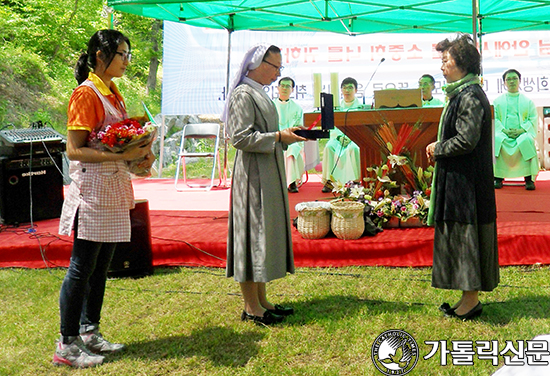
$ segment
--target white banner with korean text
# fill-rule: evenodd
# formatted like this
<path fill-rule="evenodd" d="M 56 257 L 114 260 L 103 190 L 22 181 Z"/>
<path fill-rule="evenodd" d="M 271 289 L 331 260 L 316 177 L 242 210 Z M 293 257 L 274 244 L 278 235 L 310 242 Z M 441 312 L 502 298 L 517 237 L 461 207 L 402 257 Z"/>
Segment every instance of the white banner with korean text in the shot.
<path fill-rule="evenodd" d="M 337 73 L 340 81 L 347 77 L 354 77 L 359 83 L 358 98 L 368 106 L 372 103 L 373 90 L 388 88 L 418 88 L 418 78 L 427 72 L 436 78 L 435 96 L 443 100 L 441 87 L 445 82 L 440 70 L 440 56 L 434 49 L 434 45 L 444 38 L 454 36 L 446 34 L 372 34 L 353 37 L 330 33 L 310 32 L 267 32 L 237 31 L 231 35 L 231 77 L 238 68 L 245 52 L 252 46 L 258 43 L 278 45 L 282 49 L 284 70 L 280 74 L 292 77 L 298 85 L 293 97 L 307 112 L 313 110 L 313 73 L 320 73 L 322 78 L 322 91 L 330 92 L 331 73 Z M 180 23 L 164 22 L 164 41 L 162 111 L 164 115 L 201 114 L 220 114 L 225 100 L 225 91 L 228 56 L 228 35 L 227 31 L 193 27 Z M 510 68 L 517 69 L 522 75 L 520 90 L 530 97 L 537 106 L 550 106 L 550 31 L 532 31 L 528 32 L 507 32 L 485 35 L 483 39 L 483 76 L 484 88 L 491 101 L 505 91 L 502 78 L 503 72 Z M 277 90 L 276 83 L 265 89 L 271 97 L 276 98 Z"/>

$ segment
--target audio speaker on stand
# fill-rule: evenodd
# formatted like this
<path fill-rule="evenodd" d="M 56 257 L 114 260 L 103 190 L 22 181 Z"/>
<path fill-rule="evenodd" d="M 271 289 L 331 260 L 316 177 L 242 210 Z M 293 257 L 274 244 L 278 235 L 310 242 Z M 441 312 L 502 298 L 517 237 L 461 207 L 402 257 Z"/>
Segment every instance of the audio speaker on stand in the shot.
<path fill-rule="evenodd" d="M 5 224 L 16 224 L 39 220 L 56 218 L 60 216 L 63 204 L 63 174 L 57 169 L 62 167 L 62 155 L 60 153 L 47 156 L 34 157 L 30 156 L 18 157 L 0 157 L 0 216 Z"/>
<path fill-rule="evenodd" d="M 135 208 L 130 211 L 131 227 L 131 241 L 128 243 L 118 243 L 109 269 L 108 276 L 113 277 L 141 277 L 153 274 L 151 230 L 149 212 L 148 200 L 144 199 L 135 201 Z"/>

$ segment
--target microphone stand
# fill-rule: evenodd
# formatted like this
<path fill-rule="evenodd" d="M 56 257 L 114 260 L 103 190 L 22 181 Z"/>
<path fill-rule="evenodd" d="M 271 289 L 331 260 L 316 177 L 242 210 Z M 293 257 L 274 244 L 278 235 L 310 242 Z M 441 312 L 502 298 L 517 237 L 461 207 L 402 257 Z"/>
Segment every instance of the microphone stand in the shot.
<path fill-rule="evenodd" d="M 365 105 L 365 103 L 366 91 L 373 78 L 382 62 L 386 61 L 385 60 L 385 58 L 382 58 L 376 67 L 368 82 L 363 91 L 363 105 Z"/>

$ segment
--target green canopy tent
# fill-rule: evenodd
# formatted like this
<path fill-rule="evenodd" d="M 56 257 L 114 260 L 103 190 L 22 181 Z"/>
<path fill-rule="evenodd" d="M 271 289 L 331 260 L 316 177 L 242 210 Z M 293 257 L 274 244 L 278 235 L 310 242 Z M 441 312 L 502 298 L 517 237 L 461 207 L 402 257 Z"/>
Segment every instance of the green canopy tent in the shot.
<path fill-rule="evenodd" d="M 194 26 L 228 30 L 228 47 L 230 51 L 232 32 L 240 30 L 269 31 L 292 31 L 331 32 L 349 35 L 389 32 L 393 33 L 412 32 L 424 33 L 431 32 L 435 33 L 465 31 L 477 30 L 477 0 L 470 2 L 462 0 L 431 0 L 427 1 L 411 0 L 397 0 L 389 4 L 377 4 L 370 1 L 358 0 L 277 0 L 273 1 L 257 0 L 222 1 L 212 0 L 184 1 L 162 0 L 109 0 L 108 4 L 117 10 L 153 18 L 177 22 L 183 22 Z M 519 1 L 493 1 L 490 3 L 523 3 Z M 228 70 L 227 80 L 229 80 L 230 52 L 228 51 Z M 524 28 L 531 23 L 523 23 Z M 548 11 L 550 16 L 550 5 Z"/>
<path fill-rule="evenodd" d="M 231 32 L 241 30 L 268 31 L 293 31 L 332 32 L 351 36 L 376 33 L 442 33 L 465 32 L 480 37 L 485 33 L 515 30 L 550 30 L 550 0 L 393 0 L 387 3 L 359 0 L 269 0 L 193 0 L 184 1 L 166 0 L 108 0 L 108 5 L 119 11 L 165 20 L 187 23 L 194 26 L 228 30 L 228 47 L 226 88 L 230 78 Z M 224 168 L 227 148 L 225 147 Z"/>
<path fill-rule="evenodd" d="M 248 0 L 230 1 L 207 0 L 185 1 L 163 0 L 109 0 L 107 4 L 117 10 L 154 18 L 178 22 L 184 22 L 195 26 L 222 29 L 230 31 L 245 30 L 284 31 L 322 31 L 353 35 L 385 32 L 398 33 L 450 33 L 459 31 L 466 32 L 475 31 L 476 20 L 480 21 L 484 32 L 489 33 L 513 30 L 550 30 L 550 1 L 546 0 L 436 0 L 394 0 L 387 3 L 359 0 Z"/>

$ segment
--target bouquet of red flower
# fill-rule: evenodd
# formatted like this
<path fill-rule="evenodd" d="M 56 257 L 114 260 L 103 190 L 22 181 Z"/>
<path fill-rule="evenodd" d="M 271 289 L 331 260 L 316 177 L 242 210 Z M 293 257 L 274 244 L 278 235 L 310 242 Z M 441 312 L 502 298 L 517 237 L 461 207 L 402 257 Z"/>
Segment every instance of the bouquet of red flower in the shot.
<path fill-rule="evenodd" d="M 108 150 L 116 153 L 123 152 L 131 148 L 140 146 L 147 143 L 157 135 L 157 128 L 150 122 L 143 124 L 134 119 L 126 119 L 114 124 L 110 124 L 106 126 L 98 132 L 92 132 L 89 136 L 89 142 L 99 144 Z M 150 176 L 150 167 L 143 168 L 138 165 L 146 158 L 141 158 L 128 163 L 130 172 L 138 176 Z"/>

